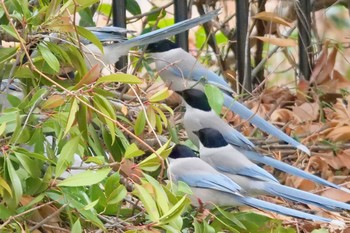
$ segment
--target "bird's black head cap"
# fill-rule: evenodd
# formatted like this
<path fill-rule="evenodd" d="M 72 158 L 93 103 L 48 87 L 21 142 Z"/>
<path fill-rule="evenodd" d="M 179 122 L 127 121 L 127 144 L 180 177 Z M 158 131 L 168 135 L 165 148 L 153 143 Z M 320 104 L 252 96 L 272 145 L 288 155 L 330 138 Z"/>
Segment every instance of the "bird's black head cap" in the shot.
<path fill-rule="evenodd" d="M 169 40 L 162 40 L 157 42 L 149 44 L 146 49 L 146 52 L 149 53 L 166 52 L 173 49 L 179 48 L 176 44 Z"/>
<path fill-rule="evenodd" d="M 210 148 L 214 148 L 223 147 L 229 144 L 226 141 L 223 136 L 218 130 L 211 128 L 204 128 L 197 131 L 192 132 L 197 135 L 200 141 L 203 145 L 205 147 Z"/>
<path fill-rule="evenodd" d="M 194 89 L 188 89 L 181 91 L 177 91 L 178 94 L 182 95 L 182 96 L 186 102 L 188 104 L 192 107 L 204 111 L 211 111 L 211 108 L 209 104 L 208 99 L 204 92 L 200 90 Z"/>
<path fill-rule="evenodd" d="M 174 146 L 171 153 L 170 152 L 169 157 L 175 159 L 180 158 L 197 157 L 193 150 L 192 150 L 188 147 L 184 145 L 182 145 L 178 144 Z"/>

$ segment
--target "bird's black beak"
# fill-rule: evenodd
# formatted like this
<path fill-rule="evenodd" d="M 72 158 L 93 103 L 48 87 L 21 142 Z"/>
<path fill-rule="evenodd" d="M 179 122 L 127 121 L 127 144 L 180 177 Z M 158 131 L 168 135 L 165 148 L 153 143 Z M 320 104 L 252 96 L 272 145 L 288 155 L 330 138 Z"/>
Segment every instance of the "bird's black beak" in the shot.
<path fill-rule="evenodd" d="M 199 135 L 199 131 L 192 131 L 194 134 L 198 136 Z"/>

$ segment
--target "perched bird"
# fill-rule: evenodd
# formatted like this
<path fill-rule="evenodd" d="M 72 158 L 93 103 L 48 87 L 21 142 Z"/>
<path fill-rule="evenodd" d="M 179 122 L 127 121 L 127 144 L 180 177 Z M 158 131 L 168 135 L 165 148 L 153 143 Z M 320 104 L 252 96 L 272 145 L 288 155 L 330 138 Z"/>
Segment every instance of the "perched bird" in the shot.
<path fill-rule="evenodd" d="M 226 81 L 221 77 L 206 68 L 195 58 L 190 54 L 180 48 L 178 48 L 176 44 L 168 40 L 164 40 L 148 45 L 146 52 L 150 53 L 155 62 L 157 71 L 166 84 L 174 91 L 182 91 L 190 88 L 203 89 L 203 84 L 202 80 L 205 82 L 216 86 L 222 90 L 224 97 L 224 105 L 232 111 L 241 117 L 248 120 L 253 124 L 263 131 L 272 135 L 309 154 L 311 154 L 307 147 L 298 142 L 253 112 L 245 106 L 237 101 L 231 95 L 235 94 Z"/>
<path fill-rule="evenodd" d="M 91 67 L 96 64 L 113 64 L 117 62 L 121 56 L 127 55 L 130 49 L 134 47 L 148 44 L 163 40 L 171 36 L 182 32 L 211 20 L 218 15 L 219 10 L 214 10 L 200 17 L 195 18 L 182 21 L 168 27 L 160 29 L 147 33 L 141 35 L 127 40 L 120 34 L 126 32 L 125 29 L 119 28 L 114 27 L 109 29 L 104 27 L 105 28 L 98 28 L 94 27 L 89 29 L 102 41 L 119 41 L 119 43 L 109 44 L 104 46 L 104 51 L 102 52 L 95 44 L 90 44 L 84 47 L 84 52 L 86 59 L 87 64 Z"/>
<path fill-rule="evenodd" d="M 201 206 L 201 204 L 209 204 L 205 207 L 212 208 L 214 204 L 220 206 L 236 206 L 247 205 L 252 207 L 266 210 L 289 216 L 323 222 L 339 225 L 344 225 L 344 223 L 340 221 L 330 219 L 281 206 L 254 198 L 245 196 L 244 190 L 238 185 L 226 176 L 220 173 L 206 162 L 196 157 L 190 149 L 186 147 L 177 145 L 170 154 L 170 164 L 168 170 L 168 174 L 174 182 L 183 181 L 191 187 L 193 194 L 191 198 L 193 205 L 197 206 Z"/>
<path fill-rule="evenodd" d="M 258 173 L 253 165 L 257 166 L 245 157 L 242 153 L 226 142 L 221 133 L 215 129 L 211 128 L 204 128 L 194 133 L 199 136 L 200 144 L 200 158 L 225 175 L 230 178 L 239 185 L 250 195 L 262 195 L 260 194 L 276 196 L 299 202 L 301 203 L 315 205 L 328 210 L 335 211 L 344 209 L 346 210 L 350 210 L 350 205 L 348 204 L 330 199 L 304 191 L 282 185 L 276 180 L 267 178 L 266 174 Z"/>
<path fill-rule="evenodd" d="M 350 192 L 349 190 L 332 183 L 310 173 L 301 170 L 295 167 L 270 157 L 261 154 L 254 150 L 254 144 L 236 130 L 229 125 L 217 115 L 211 108 L 204 92 L 196 89 L 188 89 L 183 91 L 177 92 L 183 97 L 186 107 L 186 109 L 183 121 L 186 131 L 191 141 L 197 146 L 199 146 L 199 141 L 198 136 L 193 133 L 193 131 L 197 131 L 208 126 L 215 127 L 230 145 L 234 148 L 239 151 L 249 159 L 255 163 L 262 163 L 273 167 L 277 169 L 321 184 L 348 192 Z M 235 159 L 234 154 L 232 154 L 232 159 Z"/>

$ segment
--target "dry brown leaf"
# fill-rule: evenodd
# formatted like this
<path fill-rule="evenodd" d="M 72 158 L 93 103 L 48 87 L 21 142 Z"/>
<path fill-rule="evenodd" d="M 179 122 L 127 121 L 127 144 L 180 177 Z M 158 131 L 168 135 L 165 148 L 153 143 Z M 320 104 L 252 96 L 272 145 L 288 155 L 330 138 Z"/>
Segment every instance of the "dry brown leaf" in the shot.
<path fill-rule="evenodd" d="M 294 129 L 294 133 L 297 135 L 303 135 L 308 134 L 312 135 L 315 132 L 320 132 L 320 131 L 324 125 L 323 123 L 319 123 L 309 122 L 311 123 L 300 125 L 302 124 L 297 125 Z"/>
<path fill-rule="evenodd" d="M 319 115 L 319 104 L 315 103 L 310 103 L 306 102 L 298 106 L 293 107 L 293 113 L 300 119 L 305 122 L 306 121 L 315 121 L 318 119 Z"/>
<path fill-rule="evenodd" d="M 257 36 L 253 36 L 252 38 L 256 38 L 266 43 L 268 43 L 281 47 L 295 47 L 297 44 L 295 40 L 294 39 L 284 38 L 268 37 Z"/>
<path fill-rule="evenodd" d="M 264 104 L 275 104 L 284 101 L 293 101 L 295 98 L 295 96 L 291 94 L 290 90 L 286 88 L 278 87 L 271 87 L 273 88 L 269 88 L 263 91 L 260 98 L 260 102 Z"/>
<path fill-rule="evenodd" d="M 308 94 L 310 86 L 310 84 L 307 80 L 303 79 L 300 79 L 297 85 L 297 91 L 296 96 L 298 101 L 297 104 L 300 104 L 307 101 Z"/>
<path fill-rule="evenodd" d="M 350 202 L 350 194 L 343 191 L 337 189 L 333 189 L 329 188 L 320 194 L 322 196 L 332 199 L 337 200 L 343 202 Z"/>
<path fill-rule="evenodd" d="M 142 178 L 143 177 L 142 172 L 142 170 L 134 163 L 130 160 L 126 159 L 124 159 L 121 164 L 120 166 L 120 170 L 123 175 L 131 179 L 135 182 L 139 184 L 141 183 L 140 178 Z"/>
<path fill-rule="evenodd" d="M 268 12 L 264 11 L 262 12 L 260 12 L 253 16 L 254 19 L 259 19 L 265 21 L 274 23 L 283 25 L 289 27 L 290 27 L 293 25 L 281 17 L 276 14 L 272 12 Z"/>
<path fill-rule="evenodd" d="M 299 124 L 301 121 L 301 119 L 295 114 L 291 111 L 287 109 L 276 109 L 271 115 L 271 121 L 274 122 L 282 122 L 286 123 Z"/>
<path fill-rule="evenodd" d="M 343 141 L 347 141 L 350 140 L 350 126 L 342 126 L 338 127 L 334 127 L 327 136 L 327 139 L 329 139 L 335 142 Z"/>
<path fill-rule="evenodd" d="M 316 189 L 317 187 L 315 183 L 311 181 L 301 178 L 297 177 L 296 177 L 292 177 L 296 179 L 293 182 L 296 188 L 306 191 L 311 191 Z"/>
<path fill-rule="evenodd" d="M 307 167 L 305 170 L 310 171 L 315 171 L 320 174 L 317 175 L 327 180 L 328 178 L 333 176 L 333 174 L 329 167 L 328 163 L 325 161 L 327 156 L 334 156 L 331 154 L 332 152 L 326 152 L 319 156 L 315 156 L 317 155 L 310 157 Z"/>
<path fill-rule="evenodd" d="M 322 64 L 320 64 L 320 67 L 316 70 L 318 71 L 319 69 L 319 72 L 314 74 L 314 71 L 313 73 L 310 80 L 311 83 L 322 84 L 330 79 L 331 79 L 331 73 L 333 72 L 336 58 L 337 53 L 337 49 L 335 46 L 329 56 L 327 56 L 327 60 L 325 62 L 323 57 L 322 59 Z"/>
<path fill-rule="evenodd" d="M 318 76 L 325 65 L 327 61 L 328 53 L 328 46 L 329 42 L 327 40 L 325 44 L 323 47 L 321 55 L 320 55 L 316 61 L 314 66 L 312 72 L 310 79 L 310 83 L 315 83 Z"/>

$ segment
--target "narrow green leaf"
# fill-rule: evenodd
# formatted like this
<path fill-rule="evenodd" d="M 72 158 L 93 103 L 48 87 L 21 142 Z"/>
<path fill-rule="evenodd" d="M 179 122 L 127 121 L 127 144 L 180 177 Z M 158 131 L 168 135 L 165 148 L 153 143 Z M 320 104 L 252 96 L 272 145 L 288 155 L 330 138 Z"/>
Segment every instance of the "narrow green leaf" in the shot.
<path fill-rule="evenodd" d="M 12 58 L 13 58 L 17 51 L 17 47 L 13 47 L 15 48 L 1 48 L 0 51 L 0 64 Z"/>
<path fill-rule="evenodd" d="M 74 157 L 74 155 L 77 151 L 79 143 L 80 138 L 79 137 L 75 137 L 71 139 L 63 146 L 63 147 L 59 156 L 58 159 L 55 172 L 57 178 L 58 177 L 68 168 Z"/>
<path fill-rule="evenodd" d="M 15 38 L 18 40 L 20 40 L 23 38 L 18 38 L 17 35 L 12 27 L 7 25 L 0 25 L 0 26 L 6 33 Z"/>
<path fill-rule="evenodd" d="M 158 220 L 163 224 L 169 223 L 182 214 L 186 207 L 188 207 L 191 202 L 187 197 L 188 196 L 183 196 L 180 201 L 179 201 L 166 213 Z"/>
<path fill-rule="evenodd" d="M 85 210 L 89 210 L 94 208 L 97 204 L 99 201 L 99 199 L 96 200 L 88 204 L 84 207 Z"/>
<path fill-rule="evenodd" d="M 77 104 L 77 99 L 75 98 L 73 98 L 70 109 L 69 113 L 66 127 L 64 132 L 64 136 L 67 135 L 73 124 L 76 118 L 76 114 L 79 109 L 78 102 Z"/>
<path fill-rule="evenodd" d="M 105 97 L 101 95 L 95 94 L 93 98 L 94 102 L 94 104 L 98 110 L 99 110 L 110 118 L 114 120 L 116 119 L 116 115 L 115 110 L 110 103 Z M 114 122 L 107 118 L 101 118 L 107 125 L 108 129 L 109 129 L 112 140 L 112 142 L 110 143 L 114 144 L 115 140 L 116 131 L 116 126 Z"/>
<path fill-rule="evenodd" d="M 109 16 L 112 8 L 111 4 L 105 3 L 100 3 L 98 7 L 97 11 L 105 16 Z"/>
<path fill-rule="evenodd" d="M 146 189 L 142 186 L 138 184 L 135 184 L 136 195 L 139 197 L 145 208 L 148 214 L 151 221 L 156 221 L 159 219 L 159 215 L 157 207 L 155 202 L 152 197 Z"/>
<path fill-rule="evenodd" d="M 71 231 L 71 233 L 82 233 L 82 229 L 81 224 L 79 219 L 77 219 L 77 220 L 73 225 Z"/>
<path fill-rule="evenodd" d="M 140 151 L 135 143 L 132 143 L 132 144 L 128 146 L 125 153 L 124 158 L 132 158 L 140 156 L 144 154 L 145 152 L 141 150 Z"/>
<path fill-rule="evenodd" d="M 170 90 L 169 92 L 168 88 L 163 88 L 163 89 L 159 91 L 153 95 L 149 98 L 149 101 L 155 103 L 153 102 L 158 102 L 163 100 L 169 97 L 170 95 Z"/>
<path fill-rule="evenodd" d="M 12 164 L 11 160 L 7 156 L 6 162 L 7 168 L 11 182 L 11 186 L 13 191 L 14 197 L 13 195 L 14 201 L 17 205 L 18 204 L 23 194 L 22 184 L 18 175 Z"/>
<path fill-rule="evenodd" d="M 140 111 L 135 122 L 134 129 L 134 131 L 137 136 L 141 134 L 144 130 L 145 129 L 146 121 L 145 113 L 142 111 Z"/>
<path fill-rule="evenodd" d="M 118 188 L 113 191 L 107 198 L 107 204 L 110 205 L 118 204 L 120 202 L 125 198 L 127 194 L 127 190 L 126 189 L 123 185 L 119 185 Z"/>
<path fill-rule="evenodd" d="M 152 154 L 140 162 L 138 165 L 142 170 L 147 171 L 155 171 L 161 164 L 160 158 L 154 153 L 152 153 Z M 170 151 L 167 151 L 165 150 L 169 147 L 170 141 L 169 139 L 165 144 L 156 151 L 158 155 L 162 157 L 163 159 L 167 157 L 169 155 Z"/>
<path fill-rule="evenodd" d="M 39 43 L 38 46 L 37 45 L 39 51 L 43 58 L 50 67 L 52 69 L 56 72 L 59 72 L 60 68 L 60 64 L 58 60 L 54 54 L 47 48 L 47 46 L 42 43 Z"/>
<path fill-rule="evenodd" d="M 103 169 L 95 170 L 87 170 L 83 172 L 69 177 L 64 180 L 57 185 L 58 186 L 65 186 L 72 187 L 87 186 L 92 185 L 100 182 L 106 178 L 111 170 L 111 168 L 101 168 Z"/>
<path fill-rule="evenodd" d="M 35 76 L 32 70 L 28 67 L 24 66 L 19 66 L 21 67 L 18 67 L 14 73 L 14 77 L 19 78 L 29 78 L 34 79 L 35 77 Z"/>
<path fill-rule="evenodd" d="M 229 215 L 229 213 L 228 213 L 219 207 L 217 206 L 215 206 L 218 211 L 226 218 L 229 220 L 234 224 L 241 228 L 246 230 L 246 228 L 243 223 L 236 218 Z"/>
<path fill-rule="evenodd" d="M 103 46 L 101 42 L 92 32 L 88 30 L 83 27 L 77 26 L 77 30 L 78 34 L 87 39 L 91 42 L 98 47 L 101 52 L 105 52 L 103 50 Z"/>
<path fill-rule="evenodd" d="M 153 104 L 153 105 L 150 106 L 157 112 L 161 119 L 164 124 L 165 127 L 169 126 L 168 125 L 168 120 L 163 111 L 159 108 Z"/>
<path fill-rule="evenodd" d="M 224 101 L 224 98 L 222 93 L 218 87 L 211 85 L 207 84 L 206 86 L 205 84 L 205 93 L 208 99 L 210 105 L 213 110 L 218 114 L 222 113 L 221 112 Z"/>
<path fill-rule="evenodd" d="M 23 167 L 31 176 L 35 178 L 39 178 L 41 174 L 41 169 L 40 165 L 42 165 L 36 160 L 31 159 L 30 157 L 25 154 L 15 152 L 15 155 Z"/>
<path fill-rule="evenodd" d="M 163 189 L 159 182 L 149 175 L 148 175 L 144 173 L 144 176 L 150 184 L 154 187 L 155 193 L 155 197 L 156 203 L 162 214 L 164 214 L 168 212 L 169 210 L 169 201 L 167 197 L 166 193 Z M 161 220 L 163 218 L 162 216 Z"/>
<path fill-rule="evenodd" d="M 143 82 L 139 78 L 133 75 L 121 73 L 117 73 L 112 75 L 104 76 L 102 77 L 97 80 L 97 84 L 103 83 L 118 82 L 132 84 L 140 84 Z"/>

